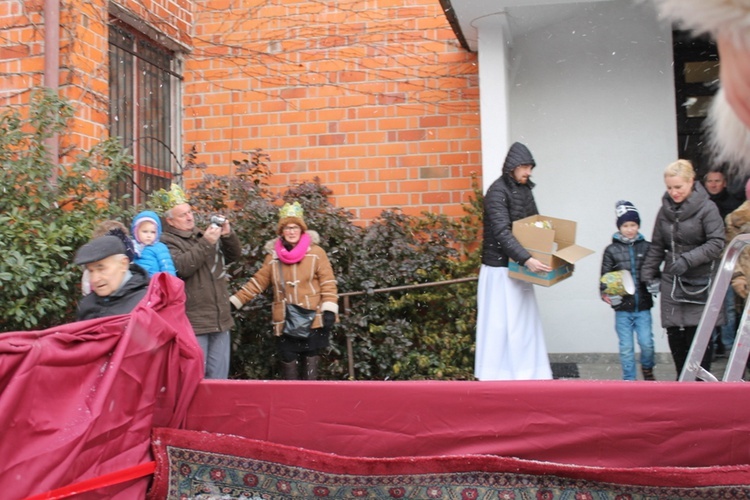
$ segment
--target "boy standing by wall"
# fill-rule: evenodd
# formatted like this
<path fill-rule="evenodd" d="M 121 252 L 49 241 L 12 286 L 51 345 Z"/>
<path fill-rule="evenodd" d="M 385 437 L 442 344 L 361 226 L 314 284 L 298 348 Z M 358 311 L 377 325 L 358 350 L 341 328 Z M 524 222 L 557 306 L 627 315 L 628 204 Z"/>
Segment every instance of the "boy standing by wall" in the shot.
<path fill-rule="evenodd" d="M 601 276 L 614 271 L 629 271 L 632 276 L 635 288 L 635 293 L 615 296 L 604 293 L 606 285 L 600 282 L 601 298 L 615 310 L 615 327 L 619 340 L 619 351 L 624 380 L 636 380 L 635 350 L 633 337 L 635 333 L 641 352 L 640 359 L 644 380 L 655 380 L 653 372 L 655 361 L 651 311 L 653 300 L 645 285 L 640 282 L 640 272 L 642 263 L 650 244 L 639 231 L 641 221 L 636 207 L 630 202 L 622 200 L 616 203 L 616 211 L 618 232 L 613 235 L 611 244 L 606 247 L 603 257 L 601 271 Z"/>

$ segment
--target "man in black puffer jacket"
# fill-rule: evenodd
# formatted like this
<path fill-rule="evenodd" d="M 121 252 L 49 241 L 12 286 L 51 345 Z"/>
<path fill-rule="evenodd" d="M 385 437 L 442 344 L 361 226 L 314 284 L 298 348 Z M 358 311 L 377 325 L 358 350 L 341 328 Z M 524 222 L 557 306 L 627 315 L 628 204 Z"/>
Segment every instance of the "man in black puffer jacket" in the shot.
<path fill-rule="evenodd" d="M 475 377 L 480 380 L 506 380 L 551 379 L 552 375 L 544 339 L 541 321 L 532 284 L 509 278 L 508 269 L 509 258 L 535 273 L 552 271 L 550 267 L 531 256 L 512 234 L 512 222 L 538 213 L 532 190 L 534 186 L 530 179 L 531 173 L 536 164 L 528 148 L 517 141 L 510 147 L 503 166 L 503 174 L 491 185 L 484 198 L 482 264 L 480 271 L 477 300 L 477 339 L 475 365 Z"/>

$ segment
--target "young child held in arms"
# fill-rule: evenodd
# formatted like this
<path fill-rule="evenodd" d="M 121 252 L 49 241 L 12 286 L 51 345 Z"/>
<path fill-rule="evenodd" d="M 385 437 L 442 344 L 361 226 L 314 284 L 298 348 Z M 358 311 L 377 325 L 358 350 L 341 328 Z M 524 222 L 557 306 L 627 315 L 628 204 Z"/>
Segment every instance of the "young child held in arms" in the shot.
<path fill-rule="evenodd" d="M 639 231 L 641 221 L 637 209 L 629 201 L 618 201 L 616 205 L 616 223 L 619 230 L 612 236 L 612 243 L 608 245 L 604 251 L 601 269 L 602 277 L 615 271 L 628 271 L 632 277 L 633 289 L 630 293 L 612 295 L 608 294 L 606 279 L 600 281 L 601 298 L 615 310 L 615 327 L 619 340 L 619 352 L 624 380 L 636 380 L 636 369 L 634 339 L 634 333 L 640 348 L 640 361 L 644 380 L 655 380 L 653 372 L 654 362 L 654 343 L 653 339 L 651 309 L 653 305 L 652 295 L 640 281 L 641 266 L 650 244 Z"/>
<path fill-rule="evenodd" d="M 176 270 L 168 248 L 165 244 L 159 241 L 162 231 L 161 221 L 158 215 L 152 211 L 143 211 L 135 216 L 131 225 L 131 232 L 133 236 L 136 255 L 134 262 L 148 271 L 150 277 L 159 272 L 166 272 L 176 277 Z"/>

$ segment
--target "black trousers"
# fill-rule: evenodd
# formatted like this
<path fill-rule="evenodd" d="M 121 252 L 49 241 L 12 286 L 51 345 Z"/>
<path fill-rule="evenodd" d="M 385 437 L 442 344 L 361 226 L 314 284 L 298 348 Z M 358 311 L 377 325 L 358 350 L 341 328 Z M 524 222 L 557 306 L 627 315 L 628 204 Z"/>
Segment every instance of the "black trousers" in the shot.
<path fill-rule="evenodd" d="M 678 380 L 684 366 L 691 346 L 697 330 L 697 326 L 691 326 L 689 327 L 671 327 L 667 328 L 668 342 L 677 373 Z M 700 365 L 706 370 L 710 370 L 713 353 L 713 347 L 710 341 Z"/>

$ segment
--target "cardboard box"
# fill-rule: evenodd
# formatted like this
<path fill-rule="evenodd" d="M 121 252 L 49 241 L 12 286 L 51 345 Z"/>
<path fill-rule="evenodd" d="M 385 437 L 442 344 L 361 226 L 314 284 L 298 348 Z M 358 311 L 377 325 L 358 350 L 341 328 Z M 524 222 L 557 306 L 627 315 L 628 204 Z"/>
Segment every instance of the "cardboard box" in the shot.
<path fill-rule="evenodd" d="M 572 276 L 575 262 L 595 252 L 575 244 L 576 230 L 576 222 L 542 215 L 535 215 L 513 222 L 512 232 L 521 245 L 529 251 L 534 258 L 552 267 L 552 271 L 545 273 L 533 273 L 526 268 L 511 260 L 509 264 L 509 275 L 514 278 L 544 286 L 550 286 Z M 547 224 L 537 226 L 533 223 L 548 221 Z"/>

